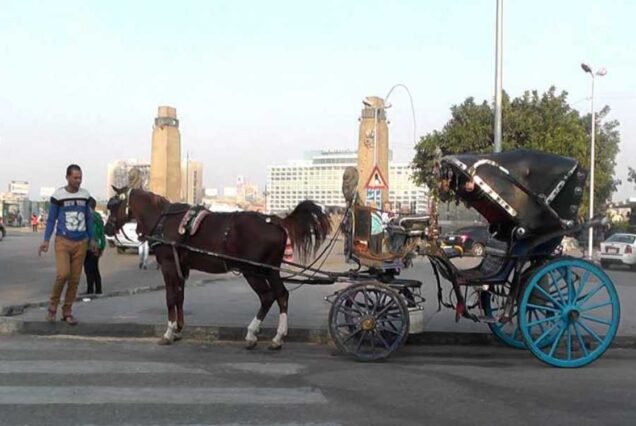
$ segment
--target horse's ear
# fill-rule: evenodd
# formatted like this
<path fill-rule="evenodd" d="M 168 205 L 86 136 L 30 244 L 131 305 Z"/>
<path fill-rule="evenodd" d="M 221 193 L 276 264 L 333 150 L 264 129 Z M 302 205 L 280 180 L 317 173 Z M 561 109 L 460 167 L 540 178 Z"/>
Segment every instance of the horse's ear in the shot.
<path fill-rule="evenodd" d="M 116 194 L 120 194 L 121 193 L 121 189 L 120 189 L 113 185 L 111 185 L 111 188 L 114 190 Z"/>

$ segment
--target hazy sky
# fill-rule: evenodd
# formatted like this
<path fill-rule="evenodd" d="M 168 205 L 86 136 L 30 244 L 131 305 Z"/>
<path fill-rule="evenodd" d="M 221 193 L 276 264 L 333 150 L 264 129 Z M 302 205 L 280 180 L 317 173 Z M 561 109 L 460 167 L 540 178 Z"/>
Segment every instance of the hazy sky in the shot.
<path fill-rule="evenodd" d="M 182 150 L 204 163 L 204 186 L 215 187 L 232 184 L 238 174 L 263 185 L 268 165 L 300 158 L 304 150 L 356 148 L 361 100 L 368 95 L 384 96 L 395 82 L 409 86 L 415 102 L 418 136 L 442 127 L 449 117 L 449 107 L 469 96 L 491 100 L 494 92 L 495 0 L 414 1 L 112 1 L 3 1 L 0 11 L 0 192 L 14 179 L 32 182 L 32 195 L 37 195 L 41 186 L 62 186 L 66 164 L 77 162 L 84 168 L 84 186 L 99 197 L 105 195 L 106 165 L 113 160 L 132 158 L 149 160 L 152 126 L 158 105 L 175 105 L 181 122 Z M 504 89 L 513 97 L 528 89 L 546 90 L 551 84 L 569 92 L 571 104 L 585 113 L 589 110 L 590 78 L 579 69 L 582 61 L 609 71 L 597 84 L 598 104 L 610 104 L 613 117 L 621 122 L 622 141 L 617 175 L 625 180 L 627 167 L 636 157 L 636 28 L 636 2 L 603 0 L 504 0 Z M 390 144 L 397 160 L 410 161 L 413 154 L 412 123 L 408 97 L 398 89 L 391 95 Z M 624 198 L 629 192 L 625 185 L 615 198 Z"/>

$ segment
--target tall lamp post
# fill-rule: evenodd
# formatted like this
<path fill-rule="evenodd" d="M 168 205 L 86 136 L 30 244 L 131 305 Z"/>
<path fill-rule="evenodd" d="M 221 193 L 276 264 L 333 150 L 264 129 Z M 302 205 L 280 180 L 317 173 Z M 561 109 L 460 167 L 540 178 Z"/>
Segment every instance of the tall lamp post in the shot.
<path fill-rule="evenodd" d="M 594 215 L 594 209 L 595 165 L 595 123 L 594 98 L 595 77 L 597 76 L 601 77 L 607 74 L 606 68 L 602 68 L 595 72 L 591 68 L 588 64 L 582 63 L 581 66 L 584 72 L 590 74 L 591 78 L 591 126 L 590 159 L 590 191 L 589 214 L 589 219 L 592 220 Z M 593 227 L 589 226 L 588 243 L 588 256 L 591 261 L 593 257 Z"/>

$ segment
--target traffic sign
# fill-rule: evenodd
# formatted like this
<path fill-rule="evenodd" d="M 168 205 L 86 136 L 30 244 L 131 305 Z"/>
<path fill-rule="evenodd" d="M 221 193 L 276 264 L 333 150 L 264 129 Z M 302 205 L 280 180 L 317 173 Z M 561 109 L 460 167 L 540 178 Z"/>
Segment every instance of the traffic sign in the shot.
<path fill-rule="evenodd" d="M 388 186 L 377 165 L 376 165 L 373 170 L 365 186 L 366 189 L 388 189 Z"/>

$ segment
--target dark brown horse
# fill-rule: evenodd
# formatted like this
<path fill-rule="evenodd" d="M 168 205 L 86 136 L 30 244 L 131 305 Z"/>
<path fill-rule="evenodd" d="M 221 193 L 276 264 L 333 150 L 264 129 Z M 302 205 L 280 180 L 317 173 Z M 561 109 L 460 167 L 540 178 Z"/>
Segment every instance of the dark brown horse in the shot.
<path fill-rule="evenodd" d="M 108 201 L 109 216 L 105 229 L 106 235 L 115 235 L 127 221 L 136 219 L 139 239 L 146 239 L 153 245 L 153 236 L 169 241 L 174 241 L 205 251 L 225 254 L 229 256 L 280 268 L 288 236 L 301 260 L 314 253 L 329 233 L 331 226 L 328 217 L 319 206 L 311 201 L 302 201 L 285 219 L 253 212 L 217 213 L 212 212 L 204 216 L 195 234 L 184 237 L 178 230 L 182 219 L 191 206 L 184 204 L 173 204 L 161 196 L 139 189 L 113 188 L 117 194 Z M 260 309 L 247 328 L 247 347 L 252 348 L 256 345 L 259 328 L 275 300 L 278 304 L 280 313 L 277 331 L 270 348 L 281 349 L 283 337 L 287 334 L 288 293 L 277 270 L 224 259 L 165 244 L 156 244 L 154 251 L 164 277 L 168 312 L 168 328 L 159 343 L 168 344 L 180 339 L 184 324 L 184 285 L 190 268 L 210 273 L 241 272 L 260 300 Z"/>

